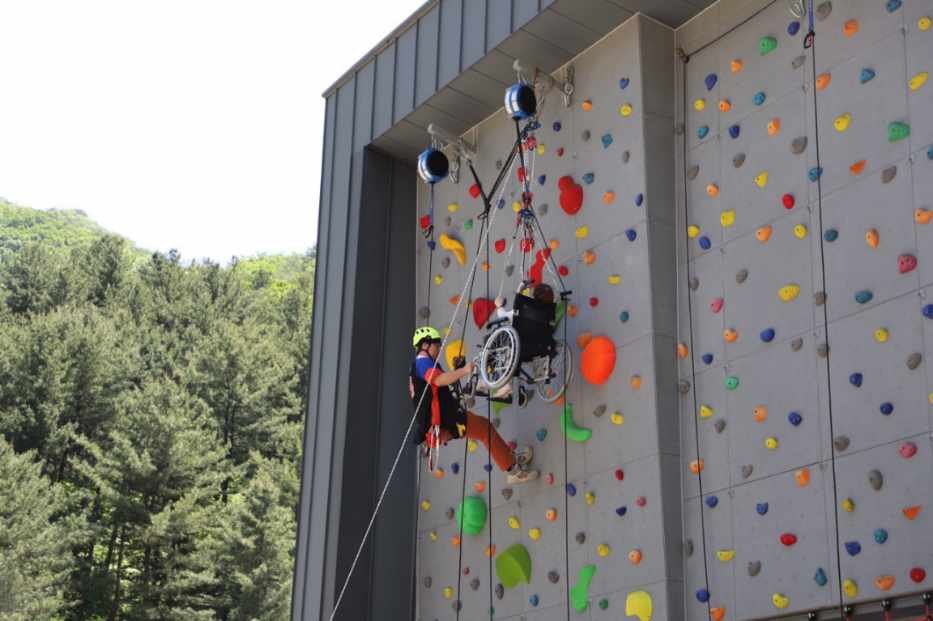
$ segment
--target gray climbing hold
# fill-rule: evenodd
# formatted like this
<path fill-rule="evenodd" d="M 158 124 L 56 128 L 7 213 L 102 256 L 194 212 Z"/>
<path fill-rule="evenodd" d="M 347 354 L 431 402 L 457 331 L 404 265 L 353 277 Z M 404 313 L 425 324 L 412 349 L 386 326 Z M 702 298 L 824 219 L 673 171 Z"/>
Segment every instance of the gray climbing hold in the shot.
<path fill-rule="evenodd" d="M 512 276 L 514 272 L 515 266 L 510 264 L 505 267 L 505 275 L 508 277 Z"/>
<path fill-rule="evenodd" d="M 747 280 L 748 276 L 748 270 L 742 267 L 736 274 L 735 279 L 738 284 L 742 284 Z"/>
<path fill-rule="evenodd" d="M 915 352 L 909 355 L 906 360 L 906 365 L 909 370 L 914 370 L 919 366 L 922 361 L 922 354 Z"/>
<path fill-rule="evenodd" d="M 450 507 L 445 511 L 445 515 L 446 519 L 450 520 L 454 519 L 455 515 L 455 511 L 454 508 Z"/>
<path fill-rule="evenodd" d="M 840 452 L 844 452 L 848 448 L 850 444 L 850 440 L 847 436 L 841 435 L 836 437 L 833 441 L 834 446 L 836 450 Z"/>
<path fill-rule="evenodd" d="M 506 501 L 510 500 L 513 494 L 513 490 L 510 488 L 506 487 L 501 490 L 501 494 Z"/>
<path fill-rule="evenodd" d="M 450 227 L 451 227 L 453 223 L 453 219 L 452 216 L 446 216 L 445 221 L 445 226 Z"/>
<path fill-rule="evenodd" d="M 791 341 L 790 346 L 793 352 L 799 351 L 802 347 L 803 343 L 803 339 L 800 337 L 796 337 Z"/>
<path fill-rule="evenodd" d="M 689 393 L 690 389 L 690 382 L 686 380 L 680 380 L 678 387 L 679 393 L 683 395 Z"/>
<path fill-rule="evenodd" d="M 621 159 L 623 163 L 628 163 L 630 158 L 630 152 L 629 150 L 625 150 L 622 154 Z"/>
<path fill-rule="evenodd" d="M 696 178 L 698 174 L 699 170 L 699 165 L 693 165 L 688 169 L 687 174 L 688 179 L 692 180 Z"/>
<path fill-rule="evenodd" d="M 791 64 L 793 69 L 799 69 L 804 63 L 806 59 L 806 55 L 799 55 L 793 59 Z"/>
<path fill-rule="evenodd" d="M 503 599 L 504 595 L 504 587 L 501 583 L 497 583 L 494 590 L 496 595 L 497 599 Z"/>
<path fill-rule="evenodd" d="M 734 156 L 732 161 L 734 168 L 739 169 L 745 162 L 747 156 L 743 153 L 739 153 Z"/>
<path fill-rule="evenodd" d="M 761 561 L 749 561 L 747 567 L 747 571 L 749 576 L 753 577 L 757 576 L 760 572 L 761 568 Z"/>
<path fill-rule="evenodd" d="M 816 306 L 821 306 L 825 303 L 826 299 L 826 295 L 824 291 L 819 291 L 814 294 L 814 302 Z"/>
<path fill-rule="evenodd" d="M 726 427 L 726 423 L 725 419 L 717 419 L 714 423 L 714 428 L 717 433 L 722 433 Z"/>
<path fill-rule="evenodd" d="M 884 478 L 881 472 L 875 469 L 876 470 L 871 470 L 868 474 L 868 481 L 870 485 L 874 491 L 879 491 L 883 486 L 884 482 Z"/>
<path fill-rule="evenodd" d="M 794 139 L 791 143 L 791 149 L 792 153 L 799 155 L 805 151 L 808 143 L 808 139 L 805 135 Z"/>
<path fill-rule="evenodd" d="M 816 16 L 819 21 L 823 21 L 831 14 L 832 10 L 832 2 L 828 1 L 823 2 L 816 7 L 815 12 Z"/>
<path fill-rule="evenodd" d="M 600 417 L 604 415 L 607 409 L 607 407 L 605 404 L 601 404 L 594 409 L 593 414 L 594 417 Z"/>
<path fill-rule="evenodd" d="M 882 171 L 881 177 L 882 183 L 887 184 L 894 180 L 897 174 L 897 166 L 890 166 Z"/>
<path fill-rule="evenodd" d="M 684 550 L 685 556 L 690 557 L 694 554 L 694 544 L 691 538 L 684 541 Z"/>
<path fill-rule="evenodd" d="M 746 464 L 741 467 L 741 474 L 744 480 L 745 479 L 749 478 L 753 472 L 754 468 L 752 464 Z"/>
<path fill-rule="evenodd" d="M 430 308 L 426 306 L 422 306 L 419 310 L 418 313 L 420 318 L 424 319 L 428 319 L 430 316 Z"/>
<path fill-rule="evenodd" d="M 587 141 L 590 139 L 591 135 L 590 130 L 586 129 L 584 130 L 583 130 L 581 134 L 581 138 L 583 141 Z"/>
<path fill-rule="evenodd" d="M 552 570 L 548 572 L 547 577 L 549 581 L 550 582 L 554 584 L 558 582 L 560 577 L 558 572 L 554 570 Z"/>
<path fill-rule="evenodd" d="M 549 209 L 549 205 L 546 203 L 543 204 L 537 207 L 537 211 L 538 211 L 540 215 L 545 215 L 547 214 Z"/>
<path fill-rule="evenodd" d="M 585 533 L 581 531 L 581 532 L 576 533 L 575 538 L 576 543 L 580 544 L 581 545 L 586 542 L 586 537 Z"/>
<path fill-rule="evenodd" d="M 431 588 L 432 584 L 432 580 L 431 576 L 425 576 L 423 579 L 423 584 L 425 588 Z"/>
<path fill-rule="evenodd" d="M 444 256 L 441 261 L 441 265 L 443 269 L 447 269 L 450 265 L 451 261 L 450 257 Z"/>
<path fill-rule="evenodd" d="M 473 578 L 470 582 L 470 588 L 475 591 L 479 588 L 480 584 L 480 580 L 477 578 Z"/>
<path fill-rule="evenodd" d="M 495 165 L 496 170 L 500 170 L 501 169 L 503 165 L 503 161 L 501 159 L 497 159 L 499 160 L 496 160 Z"/>
<path fill-rule="evenodd" d="M 688 284 L 689 288 L 694 291 L 698 289 L 699 285 L 699 279 L 694 276 L 689 279 Z"/>
<path fill-rule="evenodd" d="M 818 357 L 822 358 L 826 358 L 829 352 L 829 347 L 827 343 L 824 342 L 817 345 L 817 353 Z"/>

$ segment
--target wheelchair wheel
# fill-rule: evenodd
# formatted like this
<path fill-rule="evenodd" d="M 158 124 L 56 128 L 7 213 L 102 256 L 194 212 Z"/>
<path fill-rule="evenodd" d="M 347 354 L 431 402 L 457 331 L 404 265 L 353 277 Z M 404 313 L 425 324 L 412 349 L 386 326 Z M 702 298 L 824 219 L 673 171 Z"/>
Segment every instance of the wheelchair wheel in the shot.
<path fill-rule="evenodd" d="M 503 386 L 511 380 L 518 363 L 519 346 L 518 333 L 510 326 L 500 326 L 493 331 L 486 340 L 480 359 L 479 370 L 481 378 L 490 392 Z"/>
<path fill-rule="evenodd" d="M 563 340 L 556 340 L 555 355 L 550 358 L 550 373 L 551 377 L 549 381 L 541 381 L 536 383 L 536 389 L 540 398 L 547 403 L 552 403 L 563 395 L 567 386 L 571 383 L 573 376 L 573 358 L 572 351 Z"/>

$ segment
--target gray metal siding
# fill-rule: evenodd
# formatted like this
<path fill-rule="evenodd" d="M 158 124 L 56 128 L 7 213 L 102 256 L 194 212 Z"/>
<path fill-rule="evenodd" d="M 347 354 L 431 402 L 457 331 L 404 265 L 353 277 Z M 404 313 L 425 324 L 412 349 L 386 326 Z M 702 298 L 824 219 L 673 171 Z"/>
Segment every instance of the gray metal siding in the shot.
<path fill-rule="evenodd" d="M 487 16 L 486 23 L 486 51 L 488 52 L 493 49 L 511 33 L 512 4 L 510 0 L 487 0 L 486 5 Z"/>
<path fill-rule="evenodd" d="M 395 72 L 396 71 L 394 100 L 395 104 L 393 118 L 396 123 L 412 111 L 414 103 L 415 76 L 417 44 L 417 24 L 399 37 L 397 44 Z"/>
<path fill-rule="evenodd" d="M 439 25 L 440 7 L 436 7 L 419 20 L 417 31 L 417 65 L 415 105 L 420 105 L 436 92 L 437 87 Z"/>
<path fill-rule="evenodd" d="M 539 0 L 512 0 L 512 30 L 515 31 L 523 26 L 537 15 L 539 11 Z"/>
<path fill-rule="evenodd" d="M 374 103 L 373 138 L 386 132 L 393 124 L 395 66 L 395 44 L 392 44 L 376 57 L 375 61 L 376 67 L 376 73 Z"/>
<path fill-rule="evenodd" d="M 438 86 L 442 87 L 454 79 L 460 73 L 461 45 L 461 32 L 463 12 L 462 0 L 440 0 L 440 29 L 438 59 Z"/>
<path fill-rule="evenodd" d="M 486 0 L 464 0 L 463 7 L 462 45 L 461 70 L 466 69 L 481 59 L 485 53 L 486 17 Z"/>
<path fill-rule="evenodd" d="M 356 105 L 354 139 L 353 143 L 355 151 L 363 148 L 371 142 L 374 113 L 373 106 L 375 83 L 375 64 L 371 63 L 359 71 L 356 78 Z"/>

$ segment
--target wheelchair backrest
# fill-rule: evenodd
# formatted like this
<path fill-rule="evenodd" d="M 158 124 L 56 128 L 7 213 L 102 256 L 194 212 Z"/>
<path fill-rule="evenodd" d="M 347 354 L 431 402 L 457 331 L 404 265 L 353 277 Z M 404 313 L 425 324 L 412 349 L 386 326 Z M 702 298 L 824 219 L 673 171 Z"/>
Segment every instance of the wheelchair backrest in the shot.
<path fill-rule="evenodd" d="M 556 304 L 542 302 L 528 296 L 518 294 L 515 298 L 513 306 L 516 316 L 521 318 L 524 321 L 548 325 L 555 320 L 556 314 Z"/>

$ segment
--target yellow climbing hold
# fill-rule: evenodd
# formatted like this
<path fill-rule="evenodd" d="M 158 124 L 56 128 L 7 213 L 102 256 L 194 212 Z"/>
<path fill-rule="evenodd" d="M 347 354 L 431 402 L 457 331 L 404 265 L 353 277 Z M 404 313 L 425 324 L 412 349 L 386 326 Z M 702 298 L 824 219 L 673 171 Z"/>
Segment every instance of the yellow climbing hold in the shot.
<path fill-rule="evenodd" d="M 788 283 L 779 289 L 778 294 L 780 299 L 784 302 L 792 301 L 798 297 L 800 290 L 800 285 L 793 283 Z"/>
<path fill-rule="evenodd" d="M 616 285 L 620 284 L 621 280 L 621 279 L 620 275 L 614 274 L 608 276 L 607 280 L 610 285 Z"/>
<path fill-rule="evenodd" d="M 835 118 L 833 122 L 833 126 L 837 132 L 845 132 L 848 128 L 851 122 L 852 117 L 851 113 L 847 112 Z"/>
<path fill-rule="evenodd" d="M 853 598 L 857 597 L 858 593 L 858 585 L 853 579 L 848 578 L 843 581 L 843 589 L 845 593 L 849 598 Z"/>
<path fill-rule="evenodd" d="M 705 404 L 701 404 L 700 408 L 700 412 L 701 418 L 710 418 L 713 414 L 713 409 L 709 406 Z"/>
<path fill-rule="evenodd" d="M 874 228 L 871 228 L 866 231 L 865 238 L 867 245 L 873 249 L 877 248 L 879 244 L 880 238 L 878 231 Z"/>
<path fill-rule="evenodd" d="M 799 239 L 803 239 L 807 236 L 808 232 L 808 227 L 803 224 L 798 224 L 794 226 L 793 231 L 794 235 Z"/>
<path fill-rule="evenodd" d="M 887 341 L 889 337 L 889 331 L 885 328 L 879 328 L 874 331 L 874 337 L 877 343 L 883 343 Z"/>
<path fill-rule="evenodd" d="M 588 237 L 589 231 L 588 227 L 585 225 L 576 229 L 575 234 L 576 238 L 580 239 L 584 239 Z"/>
<path fill-rule="evenodd" d="M 763 188 L 767 186 L 769 175 L 767 171 L 761 171 L 755 178 L 755 182 L 758 187 Z"/>
<path fill-rule="evenodd" d="M 928 78 L 928 72 L 923 71 L 918 73 L 909 80 L 908 84 L 911 91 L 916 91 L 922 87 L 927 82 Z"/>
<path fill-rule="evenodd" d="M 465 257 L 466 253 L 463 244 L 459 241 L 449 236 L 445 233 L 440 236 L 439 240 L 441 247 L 453 253 L 459 265 L 465 265 Z"/>
<path fill-rule="evenodd" d="M 703 111 L 705 108 L 706 103 L 704 99 L 700 98 L 699 98 L 694 101 L 694 109 L 697 111 Z"/>
<path fill-rule="evenodd" d="M 536 148 L 537 155 L 544 155 L 546 152 L 546 145 L 542 143 L 539 143 Z"/>
<path fill-rule="evenodd" d="M 727 549 L 725 550 L 717 550 L 716 553 L 718 560 L 723 563 L 731 561 L 734 558 L 736 553 L 734 549 Z"/>
<path fill-rule="evenodd" d="M 633 106 L 629 103 L 625 103 L 620 107 L 619 112 L 622 117 L 629 117 L 633 111 Z"/>
<path fill-rule="evenodd" d="M 512 204 L 512 206 L 513 212 L 517 213 L 521 210 L 522 206 L 520 202 L 515 200 Z"/>
<path fill-rule="evenodd" d="M 616 425 L 622 425 L 624 422 L 624 417 L 622 413 L 618 412 L 613 412 L 610 416 L 611 422 Z"/>
<path fill-rule="evenodd" d="M 764 444 L 767 449 L 772 451 L 777 449 L 779 444 L 777 438 L 772 436 L 766 438 Z"/>
<path fill-rule="evenodd" d="M 478 449 L 478 444 L 473 440 L 468 440 L 467 447 L 469 452 L 474 452 Z"/>
<path fill-rule="evenodd" d="M 784 609 L 788 607 L 790 599 L 784 595 L 780 593 L 774 593 L 772 596 L 772 602 L 775 607 L 779 609 Z"/>
<path fill-rule="evenodd" d="M 447 205 L 447 208 L 450 213 L 454 213 L 458 211 L 460 206 L 456 203 L 454 202 Z"/>
<path fill-rule="evenodd" d="M 599 544 L 597 547 L 597 552 L 598 556 L 602 557 L 606 557 L 610 554 L 611 550 L 610 546 L 606 544 Z"/>
<path fill-rule="evenodd" d="M 919 31 L 928 31 L 933 25 L 933 20 L 928 16 L 924 16 L 919 18 L 917 23 Z"/>
<path fill-rule="evenodd" d="M 431 507 L 431 504 L 429 500 L 423 500 L 420 505 L 422 510 L 425 511 L 429 511 Z"/>
<path fill-rule="evenodd" d="M 700 232 L 700 228 L 695 225 L 688 225 L 687 231 L 688 237 L 692 239 L 697 237 Z"/>
<path fill-rule="evenodd" d="M 521 524 L 519 518 L 513 515 L 507 519 L 508 525 L 511 529 L 516 530 L 520 528 Z"/>
<path fill-rule="evenodd" d="M 854 501 L 850 498 L 845 498 L 841 503 L 843 510 L 850 513 L 855 510 L 855 505 Z"/>
<path fill-rule="evenodd" d="M 534 527 L 529 530 L 528 533 L 529 538 L 534 541 L 538 541 L 541 537 L 541 532 L 540 528 Z"/>
<path fill-rule="evenodd" d="M 587 491 L 584 496 L 586 504 L 592 506 L 595 502 L 596 498 L 595 493 L 591 491 Z"/>
<path fill-rule="evenodd" d="M 429 532 L 429 537 L 432 542 L 436 542 L 438 540 L 438 536 L 437 532 L 433 530 Z"/>
<path fill-rule="evenodd" d="M 720 213 L 720 223 L 723 228 L 728 228 L 734 225 L 735 221 L 735 210 L 728 210 Z"/>
<path fill-rule="evenodd" d="M 626 598 L 625 609 L 625 615 L 629 617 L 637 617 L 638 621 L 651 621 L 653 612 L 653 602 L 650 594 L 645 591 L 635 591 L 628 594 Z"/>
<path fill-rule="evenodd" d="M 442 592 L 444 598 L 446 599 L 450 599 L 453 597 L 454 593 L 454 589 L 449 586 L 445 586 Z"/>
<path fill-rule="evenodd" d="M 459 339 L 447 343 L 445 350 L 445 358 L 448 368 L 454 368 L 454 358 L 461 356 L 466 356 L 466 352 L 463 341 Z"/>

